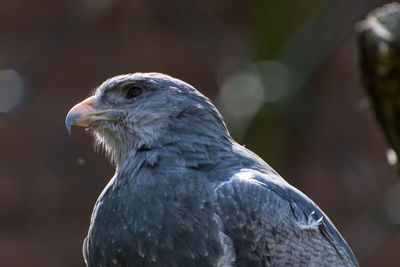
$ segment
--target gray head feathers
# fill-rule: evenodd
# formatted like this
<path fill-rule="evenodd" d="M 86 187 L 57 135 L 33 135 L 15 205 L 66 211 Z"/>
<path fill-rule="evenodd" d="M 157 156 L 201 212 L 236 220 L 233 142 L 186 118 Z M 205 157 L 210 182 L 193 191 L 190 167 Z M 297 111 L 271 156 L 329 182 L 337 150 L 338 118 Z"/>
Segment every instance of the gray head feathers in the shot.
<path fill-rule="evenodd" d="M 107 80 L 96 89 L 94 95 L 97 100 L 96 108 L 103 110 L 112 110 L 114 120 L 97 121 L 91 124 L 92 132 L 95 138 L 95 143 L 98 150 L 103 149 L 113 163 L 117 163 L 125 158 L 131 152 L 143 147 L 150 148 L 157 145 L 164 145 L 157 140 L 162 136 L 165 143 L 169 141 L 165 139 L 171 130 L 175 131 L 171 138 L 176 138 L 176 134 L 183 134 L 203 132 L 206 125 L 209 135 L 217 135 L 229 136 L 225 125 L 220 114 L 209 100 L 192 86 L 182 81 L 161 73 L 136 73 L 117 76 Z M 126 97 L 127 89 L 137 86 L 141 91 L 140 95 L 130 99 Z"/>

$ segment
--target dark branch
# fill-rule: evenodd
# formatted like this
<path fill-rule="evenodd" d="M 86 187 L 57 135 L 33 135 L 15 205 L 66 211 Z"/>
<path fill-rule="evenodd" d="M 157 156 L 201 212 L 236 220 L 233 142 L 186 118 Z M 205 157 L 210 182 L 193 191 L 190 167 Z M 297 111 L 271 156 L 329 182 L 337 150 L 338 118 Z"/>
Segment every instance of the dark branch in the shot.
<path fill-rule="evenodd" d="M 377 118 L 383 130 L 389 144 L 398 155 L 400 155 L 400 3 L 392 3 L 376 9 L 369 14 L 365 20 L 359 23 L 359 51 L 362 80 L 368 93 Z M 399 170 L 400 165 L 397 163 Z"/>

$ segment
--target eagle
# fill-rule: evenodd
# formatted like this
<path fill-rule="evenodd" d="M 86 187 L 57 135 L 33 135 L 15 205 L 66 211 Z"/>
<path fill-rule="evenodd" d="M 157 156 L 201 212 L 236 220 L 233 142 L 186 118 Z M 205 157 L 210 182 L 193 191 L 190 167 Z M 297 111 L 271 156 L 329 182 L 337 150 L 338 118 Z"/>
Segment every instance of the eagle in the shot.
<path fill-rule="evenodd" d="M 132 73 L 112 77 L 98 86 L 93 95 L 72 107 L 66 118 L 66 128 L 70 133 L 72 125 L 87 127 L 97 143 L 116 168 L 115 174 L 101 193 L 94 207 L 88 232 L 83 245 L 84 260 L 87 266 L 283 266 L 359 266 L 350 248 L 330 220 L 312 200 L 288 183 L 273 169 L 258 156 L 232 139 L 221 115 L 211 101 L 188 83 L 161 73 Z"/>

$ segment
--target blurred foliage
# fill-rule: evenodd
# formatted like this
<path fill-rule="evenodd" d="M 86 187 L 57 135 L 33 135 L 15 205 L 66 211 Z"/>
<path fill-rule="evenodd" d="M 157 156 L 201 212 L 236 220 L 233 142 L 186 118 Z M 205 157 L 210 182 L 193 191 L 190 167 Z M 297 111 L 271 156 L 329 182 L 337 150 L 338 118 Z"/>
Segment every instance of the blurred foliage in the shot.
<path fill-rule="evenodd" d="M 240 138 L 242 142 L 254 150 L 261 156 L 268 161 L 284 175 L 286 174 L 284 166 L 286 161 L 284 158 L 290 149 L 289 145 L 291 140 L 300 138 L 298 132 L 296 132 L 297 127 L 296 123 L 304 120 L 302 117 L 311 112 L 312 106 L 310 102 L 312 98 L 307 88 L 294 88 L 303 82 L 296 77 L 298 70 L 292 69 L 292 75 L 277 81 L 281 83 L 289 83 L 285 97 L 271 102 L 265 102 L 255 117 L 250 119 L 251 122 L 244 136 Z M 283 49 L 297 31 L 318 11 L 325 6 L 328 1 L 309 0 L 299 1 L 283 0 L 285 1 L 269 1 L 257 0 L 252 3 L 252 11 L 249 21 L 250 37 L 253 56 L 255 61 L 270 59 L 279 59 Z M 237 134 L 233 132 L 234 137 Z"/>
<path fill-rule="evenodd" d="M 252 50 L 258 59 L 270 59 L 276 57 L 286 43 L 298 29 L 302 25 L 320 8 L 329 0 L 309 0 L 295 1 L 289 0 L 275 1 L 255 0 L 252 4 L 252 12 L 249 20 L 250 22 L 249 28 L 251 32 L 251 38 L 250 36 Z"/>

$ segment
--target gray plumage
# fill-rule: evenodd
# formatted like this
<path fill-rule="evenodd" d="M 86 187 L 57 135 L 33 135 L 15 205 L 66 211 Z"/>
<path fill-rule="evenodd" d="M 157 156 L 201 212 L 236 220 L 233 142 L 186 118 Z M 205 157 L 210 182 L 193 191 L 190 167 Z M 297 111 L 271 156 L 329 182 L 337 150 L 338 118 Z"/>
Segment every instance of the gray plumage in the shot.
<path fill-rule="evenodd" d="M 347 244 L 324 213 L 305 195 L 290 185 L 259 157 L 233 140 L 230 136 L 219 113 L 209 100 L 190 85 L 166 75 L 155 73 L 134 73 L 111 78 L 98 87 L 90 102 L 96 112 L 97 119 L 86 119 L 74 109 L 68 114 L 66 124 L 68 129 L 73 124 L 89 126 L 98 145 L 104 149 L 116 167 L 116 173 L 99 197 L 94 208 L 88 235 L 84 242 L 83 253 L 87 266 L 357 266 L 356 259 Z"/>

